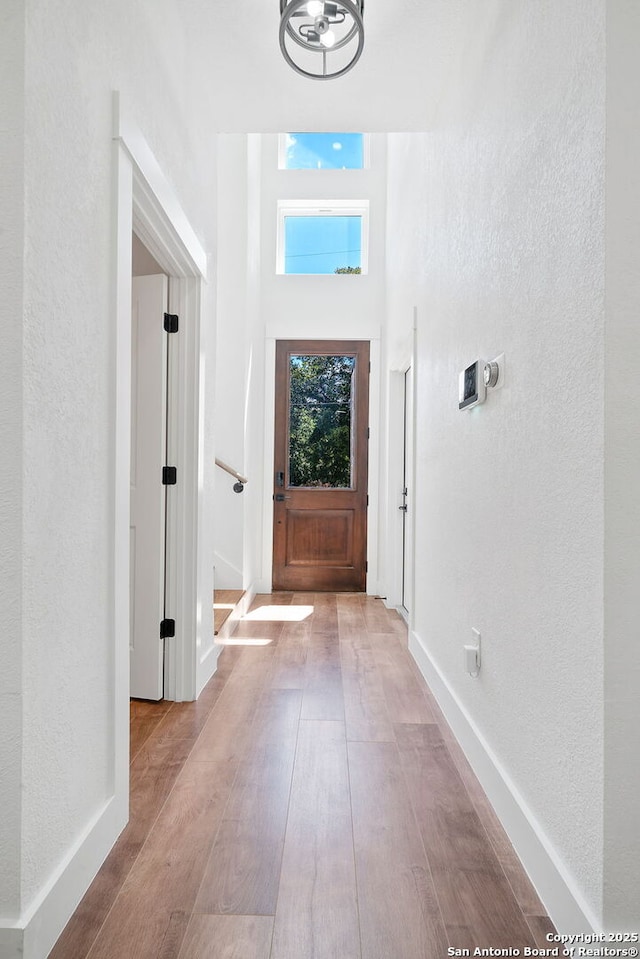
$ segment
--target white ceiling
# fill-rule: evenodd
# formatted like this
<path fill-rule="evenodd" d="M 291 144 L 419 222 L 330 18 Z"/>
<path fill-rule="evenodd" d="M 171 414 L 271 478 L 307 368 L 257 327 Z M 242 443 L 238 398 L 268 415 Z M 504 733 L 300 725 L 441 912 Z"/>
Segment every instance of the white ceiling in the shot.
<path fill-rule="evenodd" d="M 451 82 L 456 80 L 457 66 L 465 55 L 466 41 L 491 20 L 491 10 L 503 7 L 502 0 L 482 4 L 482 24 L 476 23 L 479 5 L 468 0 L 365 0 L 365 46 L 361 59 L 350 73 L 336 80 L 316 81 L 299 76 L 285 63 L 278 45 L 279 0 L 236 0 L 228 3 L 192 0 L 193 42 L 200 46 L 211 74 L 211 121 L 218 132 L 273 132 L 285 129 L 327 130 L 344 129 L 364 129 L 370 131 L 428 130 L 436 121 L 439 105 Z"/>

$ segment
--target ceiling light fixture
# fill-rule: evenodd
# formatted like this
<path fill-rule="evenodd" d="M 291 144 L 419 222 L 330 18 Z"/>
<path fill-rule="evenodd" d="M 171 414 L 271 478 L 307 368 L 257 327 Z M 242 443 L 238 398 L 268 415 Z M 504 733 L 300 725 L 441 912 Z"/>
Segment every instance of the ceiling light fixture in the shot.
<path fill-rule="evenodd" d="M 365 0 L 290 0 L 280 0 L 281 17 L 279 35 L 280 46 L 284 58 L 295 71 L 308 78 L 322 80 L 340 77 L 349 71 L 360 58 L 364 44 L 363 10 Z"/>

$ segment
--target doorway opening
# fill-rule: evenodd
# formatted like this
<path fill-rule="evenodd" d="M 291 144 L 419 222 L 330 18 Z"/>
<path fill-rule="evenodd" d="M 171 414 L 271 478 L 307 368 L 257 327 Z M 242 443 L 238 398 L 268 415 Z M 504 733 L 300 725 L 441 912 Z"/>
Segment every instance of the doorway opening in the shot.
<path fill-rule="evenodd" d="M 303 341 L 284 340 L 276 342 L 273 546 L 273 590 L 364 591 L 366 587 L 369 373 L 369 341 Z"/>
<path fill-rule="evenodd" d="M 132 309 L 133 233 L 141 241 L 167 282 L 168 312 L 180 317 L 180 330 L 173 352 L 175 363 L 170 375 L 165 428 L 166 461 L 176 468 L 178 480 L 166 509 L 164 526 L 167 543 L 166 603 L 176 624 L 174 637 L 165 642 L 164 676 L 161 680 L 162 697 L 173 700 L 194 700 L 198 689 L 203 656 L 199 647 L 205 621 L 197 605 L 208 584 L 198 582 L 198 532 L 200 509 L 198 478 L 201 437 L 200 377 L 202 288 L 207 269 L 206 256 L 157 160 L 116 92 L 114 96 L 114 209 L 113 462 L 112 618 L 113 640 L 113 800 L 107 808 L 99 860 L 103 860 L 110 846 L 127 821 L 129 794 L 130 670 L 130 551 L 132 376 Z M 158 630 L 157 644 L 163 648 Z"/>
<path fill-rule="evenodd" d="M 415 407 L 414 388 L 414 367 L 411 356 L 407 355 L 404 361 L 399 363 L 396 369 L 391 370 L 388 379 L 388 406 L 386 426 L 386 522 L 386 541 L 384 573 L 385 593 L 387 604 L 396 609 L 410 626 L 414 602 L 414 538 L 415 516 L 414 465 L 414 411 Z"/>

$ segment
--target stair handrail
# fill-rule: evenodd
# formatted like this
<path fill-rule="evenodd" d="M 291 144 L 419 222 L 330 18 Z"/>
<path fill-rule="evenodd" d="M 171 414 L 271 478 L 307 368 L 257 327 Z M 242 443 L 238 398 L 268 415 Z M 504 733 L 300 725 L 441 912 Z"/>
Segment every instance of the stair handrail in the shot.
<path fill-rule="evenodd" d="M 215 460 L 215 464 L 222 469 L 235 478 L 237 481 L 233 488 L 235 492 L 242 492 L 244 485 L 248 482 L 248 478 L 243 475 L 223 461 L 216 457 Z"/>

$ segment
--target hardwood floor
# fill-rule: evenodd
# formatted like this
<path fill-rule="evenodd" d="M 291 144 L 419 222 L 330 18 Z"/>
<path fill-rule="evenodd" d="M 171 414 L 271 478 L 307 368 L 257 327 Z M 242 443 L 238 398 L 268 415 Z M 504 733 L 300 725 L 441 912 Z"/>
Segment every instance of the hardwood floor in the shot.
<path fill-rule="evenodd" d="M 51 953 L 50 959 L 434 959 L 455 948 L 546 946 L 544 937 L 553 927 L 466 760 L 408 652 L 404 623 L 380 601 L 360 594 L 277 593 L 258 597 L 220 656 L 218 670 L 196 703 L 131 703 L 131 806 L 129 823 Z"/>
<path fill-rule="evenodd" d="M 214 634 L 217 635 L 221 632 L 223 626 L 232 614 L 236 606 L 244 594 L 244 590 L 220 589 L 214 590 Z"/>

